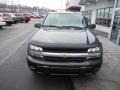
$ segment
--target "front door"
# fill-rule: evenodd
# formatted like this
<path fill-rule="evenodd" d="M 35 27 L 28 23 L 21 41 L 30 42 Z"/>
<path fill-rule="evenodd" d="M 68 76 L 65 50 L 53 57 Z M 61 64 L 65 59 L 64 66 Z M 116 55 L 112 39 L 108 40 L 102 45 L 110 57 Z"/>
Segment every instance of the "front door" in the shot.
<path fill-rule="evenodd" d="M 120 10 L 116 10 L 115 13 L 113 24 L 110 38 L 111 41 L 119 45 L 120 45 Z"/>

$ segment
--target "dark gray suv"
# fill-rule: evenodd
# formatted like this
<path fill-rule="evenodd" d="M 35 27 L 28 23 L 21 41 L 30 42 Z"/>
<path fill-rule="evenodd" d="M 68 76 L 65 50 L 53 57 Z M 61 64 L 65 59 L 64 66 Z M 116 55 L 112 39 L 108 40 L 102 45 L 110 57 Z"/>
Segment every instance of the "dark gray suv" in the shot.
<path fill-rule="evenodd" d="M 95 29 L 95 25 L 88 25 L 87 22 L 84 17 L 81 13 L 73 12 L 50 12 L 45 18 L 43 22 L 44 23 L 38 23 L 34 26 L 41 29 L 34 35 L 29 44 L 28 49 L 28 55 L 27 59 L 28 65 L 31 70 L 36 73 L 51 75 L 76 75 L 87 73 L 95 73 L 99 71 L 101 67 L 103 58 L 102 48 L 102 44 L 99 41 L 97 37 L 93 34 L 91 29 Z"/>

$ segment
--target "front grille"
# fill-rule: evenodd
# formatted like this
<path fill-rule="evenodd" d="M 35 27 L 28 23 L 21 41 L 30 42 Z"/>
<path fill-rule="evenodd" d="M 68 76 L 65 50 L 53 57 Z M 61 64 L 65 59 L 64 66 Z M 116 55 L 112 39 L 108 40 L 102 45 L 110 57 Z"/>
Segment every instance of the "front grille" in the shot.
<path fill-rule="evenodd" d="M 44 57 L 44 60 L 47 61 L 51 61 L 56 62 L 54 61 L 59 62 L 69 62 L 73 61 L 73 62 L 77 61 L 78 62 L 82 62 L 86 60 L 86 58 L 75 57 L 73 58 L 69 58 L 57 57 Z"/>
<path fill-rule="evenodd" d="M 48 52 L 61 53 L 87 53 L 87 50 L 89 49 L 83 49 L 85 48 L 81 49 L 72 49 L 60 48 L 43 48 L 44 52 Z"/>
<path fill-rule="evenodd" d="M 59 53 L 87 53 L 87 50 L 89 49 L 76 49 L 62 48 L 43 48 L 44 52 L 48 52 Z M 51 57 L 45 56 L 44 59 L 46 61 L 52 61 L 56 62 L 54 61 L 59 62 L 63 62 L 61 61 L 65 62 L 69 62 L 73 61 L 74 63 L 74 61 L 81 62 L 87 59 L 84 57 L 85 58 L 75 57 L 66 57 L 68 58 L 60 57 Z"/>

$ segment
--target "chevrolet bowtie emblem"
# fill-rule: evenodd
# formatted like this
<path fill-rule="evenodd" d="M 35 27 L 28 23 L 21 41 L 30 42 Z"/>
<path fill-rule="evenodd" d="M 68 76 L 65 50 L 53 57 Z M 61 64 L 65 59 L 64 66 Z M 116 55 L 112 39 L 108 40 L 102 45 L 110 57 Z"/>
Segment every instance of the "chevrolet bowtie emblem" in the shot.
<path fill-rule="evenodd" d="M 63 54 L 63 58 L 68 58 L 70 56 L 67 54 Z"/>

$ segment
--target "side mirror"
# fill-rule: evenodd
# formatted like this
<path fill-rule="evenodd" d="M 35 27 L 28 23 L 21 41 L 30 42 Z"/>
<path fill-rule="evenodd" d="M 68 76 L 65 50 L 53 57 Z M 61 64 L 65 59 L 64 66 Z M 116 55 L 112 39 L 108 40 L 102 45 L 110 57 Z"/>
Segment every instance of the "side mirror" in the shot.
<path fill-rule="evenodd" d="M 90 29 L 95 29 L 96 27 L 96 25 L 94 24 L 92 24 L 88 26 Z"/>
<path fill-rule="evenodd" d="M 37 28 L 40 28 L 41 26 L 41 24 L 40 23 L 36 23 L 34 26 Z"/>

